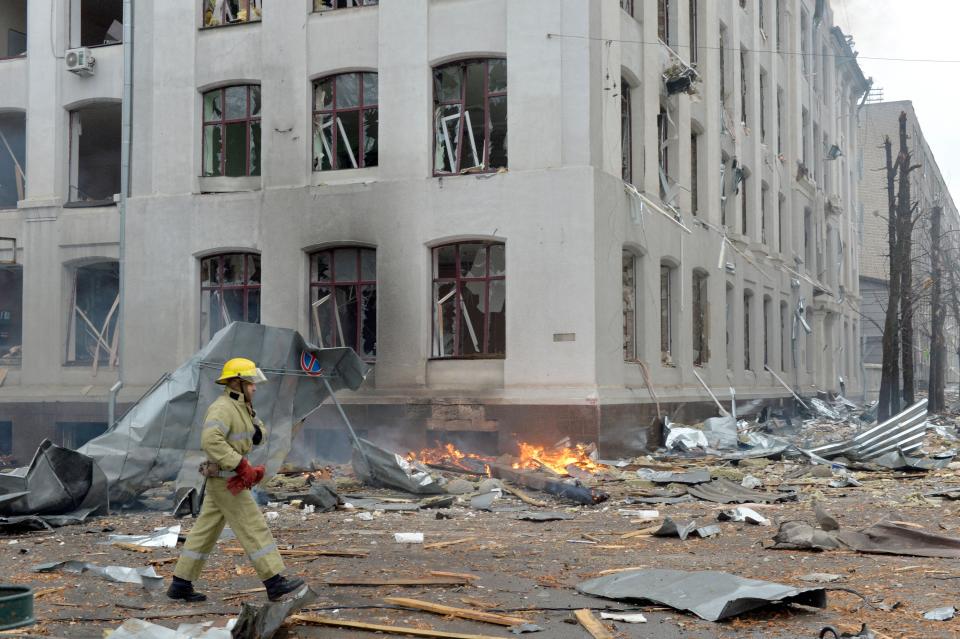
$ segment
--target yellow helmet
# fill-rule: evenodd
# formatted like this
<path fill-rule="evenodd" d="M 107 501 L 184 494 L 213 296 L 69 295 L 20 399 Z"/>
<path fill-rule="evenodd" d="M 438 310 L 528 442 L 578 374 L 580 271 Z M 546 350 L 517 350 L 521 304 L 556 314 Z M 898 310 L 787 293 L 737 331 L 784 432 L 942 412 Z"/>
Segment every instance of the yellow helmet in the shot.
<path fill-rule="evenodd" d="M 262 383 L 267 381 L 266 377 L 253 361 L 245 358 L 233 358 L 226 362 L 223 367 L 221 375 L 217 381 L 217 384 L 225 385 L 231 379 L 238 378 L 244 381 L 252 383 Z"/>

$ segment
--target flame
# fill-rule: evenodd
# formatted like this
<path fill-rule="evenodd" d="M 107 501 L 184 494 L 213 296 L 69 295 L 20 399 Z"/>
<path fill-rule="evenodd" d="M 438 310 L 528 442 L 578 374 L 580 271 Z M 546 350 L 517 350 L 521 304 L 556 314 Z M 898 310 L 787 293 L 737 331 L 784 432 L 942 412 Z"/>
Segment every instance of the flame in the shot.
<path fill-rule="evenodd" d="M 538 469 L 544 466 L 558 474 L 564 475 L 568 474 L 568 466 L 573 466 L 591 472 L 598 472 L 603 469 L 591 457 L 587 446 L 578 443 L 573 447 L 565 447 L 561 449 L 548 450 L 543 446 L 521 442 L 519 461 L 512 466 L 516 469 Z"/>
<path fill-rule="evenodd" d="M 448 443 L 444 445 L 432 448 L 424 449 L 418 452 L 411 451 L 407 455 L 408 460 L 422 463 L 449 467 L 489 474 L 488 464 L 493 462 L 493 457 L 486 457 L 471 453 L 466 453 L 456 448 L 453 444 Z"/>

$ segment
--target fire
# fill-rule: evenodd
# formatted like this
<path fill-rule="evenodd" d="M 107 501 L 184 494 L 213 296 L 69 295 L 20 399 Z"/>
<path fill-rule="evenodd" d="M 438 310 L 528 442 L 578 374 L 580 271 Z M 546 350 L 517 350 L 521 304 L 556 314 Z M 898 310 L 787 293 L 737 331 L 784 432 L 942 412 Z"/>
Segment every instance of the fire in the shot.
<path fill-rule="evenodd" d="M 603 469 L 591 457 L 589 447 L 583 444 L 577 444 L 572 447 L 568 446 L 549 450 L 542 446 L 521 442 L 519 462 L 513 464 L 514 469 L 539 469 L 544 467 L 558 474 L 564 475 L 569 474 L 568 467 L 573 466 L 586 471 L 597 472 Z"/>
<path fill-rule="evenodd" d="M 444 445 L 422 450 L 418 452 L 408 452 L 407 460 L 438 466 L 445 466 L 469 471 L 487 474 L 486 466 L 494 460 L 490 457 L 486 457 L 471 453 L 466 453 L 456 448 L 453 444 L 448 443 Z"/>

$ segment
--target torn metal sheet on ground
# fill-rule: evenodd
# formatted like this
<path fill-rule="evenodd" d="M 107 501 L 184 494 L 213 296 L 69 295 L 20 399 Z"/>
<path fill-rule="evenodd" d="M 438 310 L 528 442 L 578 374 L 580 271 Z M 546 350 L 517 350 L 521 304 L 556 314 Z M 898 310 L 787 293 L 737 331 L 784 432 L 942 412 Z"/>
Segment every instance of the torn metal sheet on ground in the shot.
<path fill-rule="evenodd" d="M 937 458 L 917 457 L 907 456 L 900 450 L 895 450 L 873 458 L 866 462 L 854 462 L 847 465 L 852 468 L 863 468 L 869 470 L 875 470 L 879 467 L 884 469 L 908 471 L 927 471 L 945 468 L 953 460 L 953 456 Z"/>
<path fill-rule="evenodd" d="M 695 520 L 684 524 L 678 524 L 671 517 L 666 517 L 659 529 L 652 533 L 654 537 L 677 537 L 681 540 L 685 540 L 690 534 L 696 534 L 702 538 L 714 536 L 720 533 L 719 527 L 713 525 L 703 526 L 699 526 Z"/>
<path fill-rule="evenodd" d="M 938 558 L 960 558 L 960 539 L 933 534 L 912 528 L 886 522 L 880 522 L 860 530 L 838 530 L 829 532 L 815 528 L 803 522 L 792 521 L 782 523 L 774 539 L 774 549 L 800 550 L 830 550 L 840 548 L 848 549 L 868 554 L 882 554 Z"/>
<path fill-rule="evenodd" d="M 762 492 L 745 488 L 725 478 L 719 478 L 707 483 L 688 487 L 688 493 L 698 499 L 718 503 L 769 503 L 796 500 L 798 495 L 794 492 L 782 493 Z"/>
<path fill-rule="evenodd" d="M 305 585 L 291 597 L 286 600 L 259 605 L 243 603 L 241 611 L 233 631 L 233 639 L 271 639 L 283 624 L 287 617 L 318 599 L 319 595 L 308 585 Z"/>
<path fill-rule="evenodd" d="M 152 566 L 137 568 L 133 568 L 121 566 L 101 566 L 97 564 L 73 560 L 53 562 L 36 565 L 32 568 L 32 572 L 49 572 L 61 570 L 72 573 L 80 574 L 84 572 L 90 572 L 109 581 L 120 583 L 130 583 L 143 585 L 144 589 L 151 590 L 161 588 L 163 584 L 163 577 L 158 576 Z"/>
<path fill-rule="evenodd" d="M 770 525 L 771 522 L 753 509 L 741 506 L 732 509 L 721 511 L 718 516 L 718 520 L 722 521 L 745 522 L 756 525 Z"/>
<path fill-rule="evenodd" d="M 869 461 L 886 453 L 896 451 L 907 453 L 920 447 L 926 429 L 927 399 L 922 400 L 884 422 L 870 428 L 848 440 L 824 445 L 804 451 L 827 459 L 842 456 L 855 461 Z"/>
<path fill-rule="evenodd" d="M 559 496 L 583 505 L 593 505 L 601 503 L 609 499 L 609 495 L 601 490 L 584 486 L 579 483 L 569 483 L 544 476 L 537 473 L 513 469 L 501 464 L 491 464 L 490 469 L 493 477 Z"/>
<path fill-rule="evenodd" d="M 231 631 L 235 620 L 230 621 L 223 627 L 213 626 L 212 622 L 197 624 L 182 624 L 175 630 L 140 619 L 129 619 L 109 634 L 110 639 L 232 639 Z"/>
<path fill-rule="evenodd" d="M 418 462 L 411 461 L 402 456 L 379 447 L 364 439 L 358 440 L 362 450 L 354 447 L 353 456 L 353 467 L 359 479 L 371 485 L 392 488 L 415 494 L 440 494 L 444 492 L 442 484 L 445 480 L 439 475 L 432 473 L 426 466 Z"/>
<path fill-rule="evenodd" d="M 110 534 L 107 543 L 114 544 L 118 543 L 129 544 L 146 548 L 176 548 L 181 529 L 179 524 L 174 526 L 157 528 L 154 533 L 145 535 L 122 535 Z"/>
<path fill-rule="evenodd" d="M 712 571 L 691 572 L 660 569 L 645 569 L 618 573 L 597 578 L 578 584 L 575 589 L 584 594 L 631 602 L 647 601 L 690 612 L 708 621 L 720 621 L 771 604 L 796 603 L 821 608 L 826 607 L 826 591 L 822 588 L 799 588 L 771 582 L 743 578 L 727 573 Z"/>
<path fill-rule="evenodd" d="M 700 469 L 684 472 L 657 471 L 646 468 L 641 468 L 636 471 L 639 478 L 656 483 L 660 483 L 667 484 L 671 483 L 688 484 L 697 484 L 709 482 L 711 478 L 709 470 L 705 469 Z"/>

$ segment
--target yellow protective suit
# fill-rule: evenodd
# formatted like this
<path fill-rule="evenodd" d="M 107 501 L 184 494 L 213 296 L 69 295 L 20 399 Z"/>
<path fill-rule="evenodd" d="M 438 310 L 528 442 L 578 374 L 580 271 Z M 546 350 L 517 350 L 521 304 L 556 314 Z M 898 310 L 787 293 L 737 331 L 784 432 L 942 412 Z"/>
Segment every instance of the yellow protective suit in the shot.
<path fill-rule="evenodd" d="M 225 525 L 229 525 L 255 568 L 261 580 L 266 580 L 278 574 L 285 568 L 272 535 L 249 490 L 243 490 L 237 495 L 231 494 L 227 487 L 227 480 L 234 475 L 233 470 L 252 449 L 257 428 L 261 431 L 260 443 L 266 441 L 266 427 L 247 410 L 243 395 L 228 388 L 224 394 L 213 402 L 207 412 L 201 437 L 201 446 L 210 461 L 217 463 L 221 470 L 220 477 L 207 477 L 204 499 L 200 514 L 188 536 L 174 571 L 175 576 L 191 582 L 198 578 Z"/>

